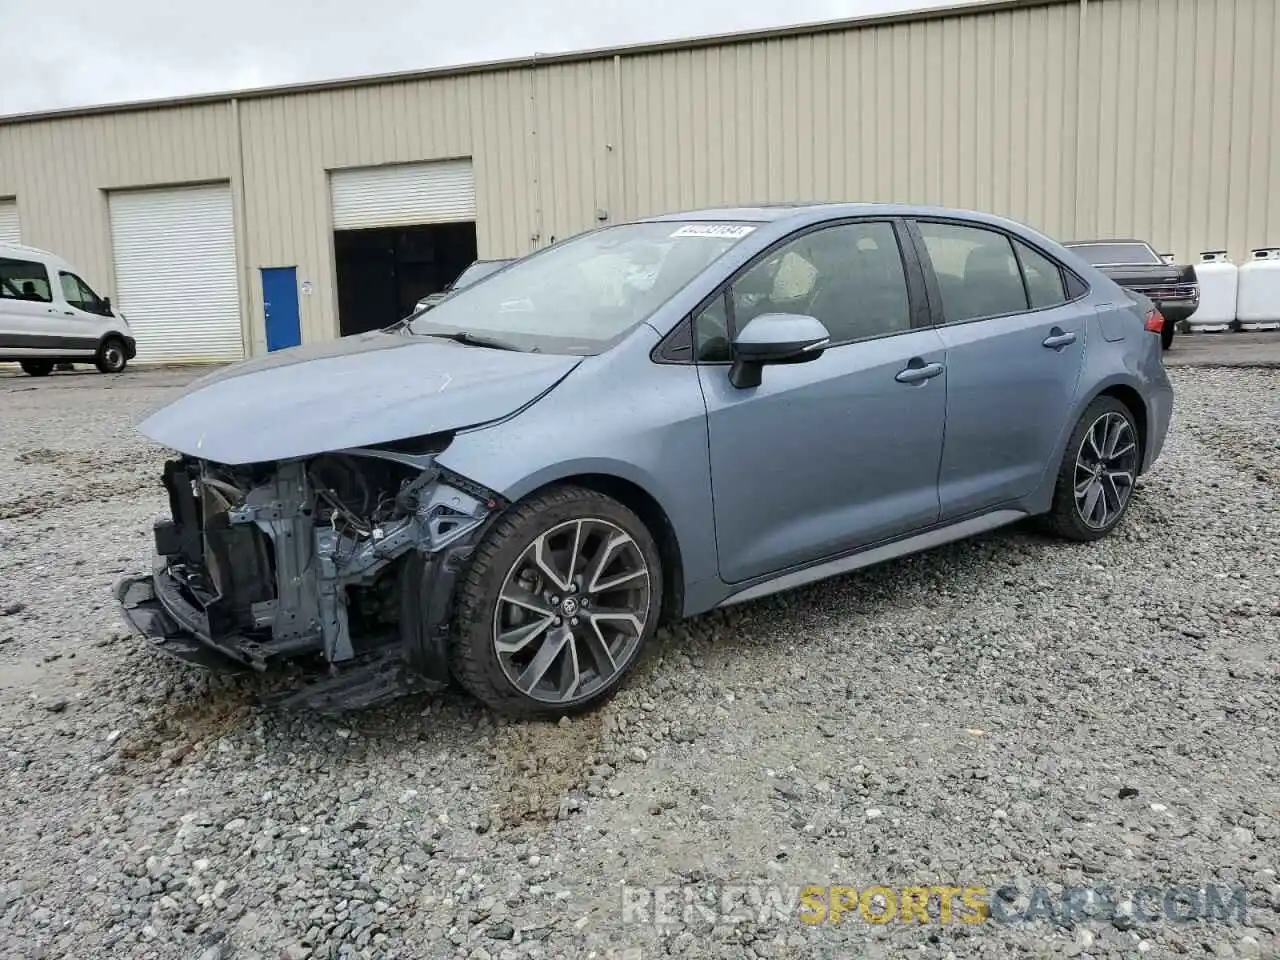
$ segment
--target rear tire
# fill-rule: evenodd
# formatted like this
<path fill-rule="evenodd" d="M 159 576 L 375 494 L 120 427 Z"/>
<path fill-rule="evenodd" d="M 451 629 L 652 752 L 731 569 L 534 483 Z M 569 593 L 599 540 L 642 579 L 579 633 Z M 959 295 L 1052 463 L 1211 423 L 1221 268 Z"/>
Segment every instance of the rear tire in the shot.
<path fill-rule="evenodd" d="M 1084 542 L 1100 539 L 1110 533 L 1127 514 L 1141 461 L 1142 453 L 1137 427 L 1130 409 L 1114 397 L 1102 396 L 1094 400 L 1083 413 L 1067 444 L 1056 482 L 1052 509 L 1045 518 L 1048 529 L 1062 538 Z"/>
<path fill-rule="evenodd" d="M 481 541 L 459 586 L 450 642 L 450 669 L 463 687 L 495 711 L 518 716 L 559 716 L 586 711 L 613 697 L 655 631 L 662 606 L 661 556 L 651 533 L 630 509 L 598 492 L 572 485 L 543 491 L 509 509 Z"/>
<path fill-rule="evenodd" d="M 43 377 L 48 375 L 52 372 L 54 365 L 52 361 L 42 360 L 24 360 L 19 362 L 21 369 L 27 374 L 34 377 Z"/>
<path fill-rule="evenodd" d="M 1166 318 L 1161 331 L 1161 338 L 1162 350 L 1168 350 L 1172 345 L 1176 330 L 1176 323 Z"/>
<path fill-rule="evenodd" d="M 95 362 L 97 369 L 102 373 L 121 373 L 127 365 L 127 356 L 124 343 L 119 337 L 108 337 L 100 346 Z"/>

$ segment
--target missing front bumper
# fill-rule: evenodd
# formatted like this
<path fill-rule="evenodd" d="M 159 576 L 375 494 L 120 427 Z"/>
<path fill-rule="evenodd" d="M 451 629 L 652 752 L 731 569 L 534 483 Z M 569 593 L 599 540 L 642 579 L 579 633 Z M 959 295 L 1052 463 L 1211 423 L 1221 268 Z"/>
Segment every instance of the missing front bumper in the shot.
<path fill-rule="evenodd" d="M 266 698 L 263 705 L 284 709 L 308 709 L 319 713 L 334 714 L 368 708 L 411 694 L 440 691 L 448 684 L 448 675 L 431 677 L 417 671 L 394 652 L 385 651 L 349 664 L 342 670 L 331 670 L 327 676 Z M 189 664 L 227 673 L 250 673 L 250 668 L 235 658 L 232 652 L 178 622 L 165 605 L 164 592 L 156 593 L 156 575 L 136 575 L 123 578 L 116 583 L 114 592 L 126 625 L 156 650 Z"/>
<path fill-rule="evenodd" d="M 144 639 L 156 650 L 185 662 L 210 669 L 228 672 L 244 672 L 250 668 L 230 652 L 200 633 L 197 625 L 202 615 L 193 608 L 171 612 L 163 599 L 164 585 L 158 593 L 155 575 L 135 575 L 122 578 L 115 585 L 114 592 L 123 620 L 133 633 Z"/>
<path fill-rule="evenodd" d="M 123 578 L 114 590 L 126 625 L 158 651 L 203 668 L 264 671 L 287 662 L 322 676 L 323 690 L 313 684 L 299 692 L 307 705 L 341 704 L 361 706 L 406 693 L 442 687 L 449 682 L 447 639 L 455 583 L 474 546 L 504 504 L 497 496 L 437 470 L 416 468 L 388 478 L 369 467 L 386 488 L 379 500 L 394 509 L 369 519 L 346 508 L 322 475 L 318 481 L 306 464 L 293 462 L 238 472 L 182 457 L 166 464 L 164 483 L 170 499 L 170 517 L 156 521 L 152 572 Z M 318 512 L 326 503 L 338 512 L 327 519 Z"/>

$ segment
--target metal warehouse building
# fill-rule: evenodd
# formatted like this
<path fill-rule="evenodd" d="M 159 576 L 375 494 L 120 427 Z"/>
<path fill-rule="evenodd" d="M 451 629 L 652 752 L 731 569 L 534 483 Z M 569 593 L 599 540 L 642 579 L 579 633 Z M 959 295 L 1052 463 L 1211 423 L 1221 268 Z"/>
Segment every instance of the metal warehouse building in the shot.
<path fill-rule="evenodd" d="M 523 254 L 592 226 L 678 208 L 734 202 L 822 199 L 902 200 L 978 208 L 1015 217 L 1058 237 L 1141 236 L 1181 258 L 1224 247 L 1237 257 L 1280 238 L 1280 3 L 1276 0 L 1018 0 L 929 12 L 378 77 L 0 119 L 0 237 L 54 250 L 78 265 L 91 285 L 112 296 L 139 333 L 140 360 L 227 359 L 386 324 L 473 259 Z"/>

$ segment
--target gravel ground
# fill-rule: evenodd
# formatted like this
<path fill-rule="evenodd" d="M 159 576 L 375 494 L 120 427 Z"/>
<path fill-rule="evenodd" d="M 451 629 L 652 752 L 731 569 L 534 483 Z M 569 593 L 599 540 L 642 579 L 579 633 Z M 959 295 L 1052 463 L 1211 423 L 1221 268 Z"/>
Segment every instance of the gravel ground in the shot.
<path fill-rule="evenodd" d="M 262 711 L 254 700 L 273 679 L 214 679 L 143 650 L 120 630 L 108 593 L 115 576 L 148 563 L 150 519 L 164 508 L 157 480 L 162 453 L 132 432 L 131 422 L 189 375 L 166 372 L 0 379 L 0 956 L 89 958 L 380 957 L 560 958 L 751 957 L 1275 956 L 1280 948 L 1280 760 L 1280 546 L 1280 372 L 1179 369 L 1178 413 L 1167 449 L 1119 532 L 1095 546 L 1065 546 L 1016 529 L 677 626 L 661 635 L 620 696 L 596 714 L 557 724 L 497 721 L 460 694 L 416 698 L 340 721 Z M 679 898 L 747 887 L 767 899 L 809 884 L 1008 886 L 1016 909 L 1073 888 L 1224 884 L 1248 889 L 1245 919 L 1181 922 L 1106 912 L 1084 922 L 961 923 L 869 923 L 854 911 L 837 924 L 808 925 L 766 909 L 727 916 L 681 908 Z M 663 925 L 624 909 L 624 886 L 680 888 Z"/>

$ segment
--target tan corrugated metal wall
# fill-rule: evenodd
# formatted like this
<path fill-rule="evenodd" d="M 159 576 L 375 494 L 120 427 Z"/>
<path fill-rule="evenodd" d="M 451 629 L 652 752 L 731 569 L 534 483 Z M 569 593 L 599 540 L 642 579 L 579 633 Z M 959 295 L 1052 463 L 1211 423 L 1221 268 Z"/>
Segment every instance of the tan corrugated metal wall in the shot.
<path fill-rule="evenodd" d="M 1071 0 L 1064 2 L 694 48 L 633 52 L 578 61 L 144 110 L 0 124 L 0 196 L 17 196 L 26 241 L 57 249 L 113 293 L 105 190 L 230 179 L 235 189 L 242 296 L 250 307 L 250 350 L 264 351 L 259 267 L 296 265 L 314 293 L 300 298 L 305 340 L 337 334 L 328 172 L 345 167 L 471 157 L 476 177 L 480 255 L 515 255 L 594 225 L 676 208 L 721 203 L 800 199 L 874 199 L 939 203 L 1002 212 L 1058 236 L 1141 235 L 1183 258 L 1209 247 L 1227 247 L 1239 259 L 1253 246 L 1280 243 L 1280 172 L 1270 153 L 1280 139 L 1280 2 L 1262 0 Z"/>
<path fill-rule="evenodd" d="M 1213 247 L 1228 249 L 1239 262 L 1251 247 L 1280 243 L 1280 165 L 1271 152 L 1280 148 L 1280 9 L 1276 0 L 1089 0 L 1085 19 L 1081 82 L 1081 125 L 1078 234 L 1147 235 L 1184 258 Z"/>
<path fill-rule="evenodd" d="M 234 138 L 227 106 L 216 104 L 0 125 L 0 195 L 17 196 L 23 242 L 53 250 L 78 265 L 89 282 L 114 294 L 107 191 L 113 189 L 223 181 L 230 179 Z"/>

